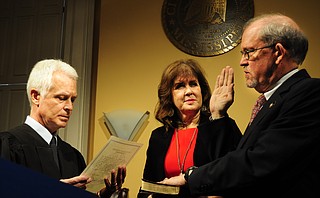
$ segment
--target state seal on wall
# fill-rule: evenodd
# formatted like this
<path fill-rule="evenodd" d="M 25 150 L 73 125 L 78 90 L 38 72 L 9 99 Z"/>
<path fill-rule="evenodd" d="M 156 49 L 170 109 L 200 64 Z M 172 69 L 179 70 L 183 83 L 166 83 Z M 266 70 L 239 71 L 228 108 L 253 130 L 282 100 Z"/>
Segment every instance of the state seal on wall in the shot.
<path fill-rule="evenodd" d="M 254 7 L 253 0 L 164 0 L 161 19 L 163 28 L 166 35 L 173 45 L 185 53 L 196 56 L 205 57 L 219 55 L 228 52 L 237 46 L 241 40 L 242 28 L 246 21 L 247 21 L 254 16 Z"/>

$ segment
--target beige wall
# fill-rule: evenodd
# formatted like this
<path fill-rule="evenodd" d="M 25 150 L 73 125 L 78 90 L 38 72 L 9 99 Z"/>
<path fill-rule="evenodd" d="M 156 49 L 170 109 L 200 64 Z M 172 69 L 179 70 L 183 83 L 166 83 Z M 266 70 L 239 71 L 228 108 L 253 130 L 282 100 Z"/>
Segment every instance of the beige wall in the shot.
<path fill-rule="evenodd" d="M 235 102 L 228 112 L 236 121 L 243 132 L 248 121 L 250 112 L 257 95 L 254 90 L 246 88 L 242 69 L 239 65 L 240 54 L 239 46 L 227 53 L 219 56 L 203 58 L 190 56 L 180 51 L 171 44 L 163 32 L 161 24 L 161 9 L 163 0 L 102 0 L 101 14 L 100 41 L 97 80 L 96 101 L 94 118 L 93 141 L 93 156 L 99 151 L 108 139 L 109 135 L 107 130 L 101 121 L 103 112 L 126 108 L 142 111 L 150 110 L 151 114 L 148 125 L 138 141 L 144 145 L 127 167 L 128 173 L 124 186 L 130 188 L 130 197 L 135 197 L 139 188 L 145 160 L 145 155 L 151 131 L 160 124 L 154 119 L 154 108 L 157 101 L 157 86 L 163 69 L 170 63 L 177 59 L 184 58 L 193 58 L 199 61 L 205 70 L 212 88 L 217 75 L 224 66 L 231 65 L 235 71 Z M 319 67 L 320 61 L 320 28 L 319 24 L 320 12 L 318 11 L 317 0 L 296 1 L 288 0 L 275 0 L 263 1 L 255 1 L 255 14 L 270 12 L 280 12 L 288 15 L 295 19 L 305 31 L 310 41 L 310 48 L 303 67 L 308 69 L 309 73 L 315 77 L 320 77 L 320 71 Z"/>

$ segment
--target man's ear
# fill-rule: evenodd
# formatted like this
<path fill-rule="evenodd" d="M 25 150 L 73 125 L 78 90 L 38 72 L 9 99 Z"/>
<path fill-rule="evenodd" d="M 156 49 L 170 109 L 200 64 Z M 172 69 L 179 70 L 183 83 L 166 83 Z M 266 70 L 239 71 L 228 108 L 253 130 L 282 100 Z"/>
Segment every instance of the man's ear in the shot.
<path fill-rule="evenodd" d="M 287 51 L 281 43 L 277 43 L 275 46 L 276 53 L 276 57 L 277 57 L 275 62 L 277 65 L 281 63 L 280 62 L 284 59 L 285 55 L 287 52 Z"/>
<path fill-rule="evenodd" d="M 40 102 L 40 94 L 37 90 L 33 89 L 30 90 L 32 91 L 30 91 L 32 103 L 38 106 Z"/>

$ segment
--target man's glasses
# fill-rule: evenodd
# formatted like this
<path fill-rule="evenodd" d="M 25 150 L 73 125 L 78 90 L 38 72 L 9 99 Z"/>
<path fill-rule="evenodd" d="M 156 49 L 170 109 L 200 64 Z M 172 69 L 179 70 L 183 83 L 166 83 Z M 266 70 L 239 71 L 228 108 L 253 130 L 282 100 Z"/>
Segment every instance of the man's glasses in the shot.
<path fill-rule="evenodd" d="M 270 45 L 259 48 L 250 49 L 246 49 L 242 51 L 239 52 L 243 55 L 241 56 L 244 56 L 246 60 L 249 60 L 250 58 L 250 53 L 252 53 L 258 50 L 260 50 L 266 48 L 270 48 L 275 46 L 275 44 Z"/>

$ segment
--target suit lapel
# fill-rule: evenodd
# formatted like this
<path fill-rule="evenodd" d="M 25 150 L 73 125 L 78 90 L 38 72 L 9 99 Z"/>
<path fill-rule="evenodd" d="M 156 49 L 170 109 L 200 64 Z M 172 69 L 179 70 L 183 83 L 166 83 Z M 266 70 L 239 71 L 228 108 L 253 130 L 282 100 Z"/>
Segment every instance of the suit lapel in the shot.
<path fill-rule="evenodd" d="M 291 88 L 291 86 L 295 84 L 301 80 L 306 78 L 310 78 L 309 74 L 303 69 L 296 73 L 280 86 L 264 105 L 255 118 L 251 124 L 252 125 L 248 125 L 243 136 L 238 145 L 238 148 L 242 148 L 248 140 L 248 139 L 252 134 L 253 133 L 258 133 L 260 129 L 259 124 L 265 120 L 262 119 L 274 110 L 274 109 L 278 108 L 279 104 L 281 104 L 285 93 Z"/>
<path fill-rule="evenodd" d="M 248 125 L 245 131 L 244 135 L 240 141 L 238 145 L 238 148 L 241 148 L 245 143 L 250 136 L 258 127 L 259 123 L 263 121 L 263 118 L 269 114 L 273 109 L 277 107 L 277 104 L 281 101 L 281 97 L 280 99 L 279 94 L 274 94 L 263 106 L 261 110 L 260 110 L 255 118 L 251 124 L 252 125 Z"/>

